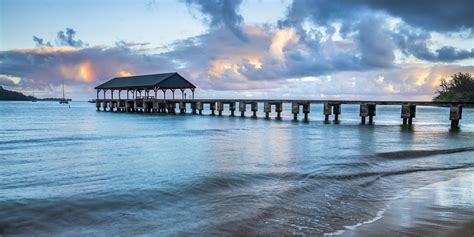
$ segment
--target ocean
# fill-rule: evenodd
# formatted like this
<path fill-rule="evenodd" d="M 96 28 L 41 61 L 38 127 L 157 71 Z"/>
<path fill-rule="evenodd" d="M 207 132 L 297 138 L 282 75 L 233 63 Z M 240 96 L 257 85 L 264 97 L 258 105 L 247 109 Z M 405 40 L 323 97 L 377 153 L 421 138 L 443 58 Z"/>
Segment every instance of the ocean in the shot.
<path fill-rule="evenodd" d="M 289 106 L 284 108 L 283 120 L 264 119 L 263 109 L 259 110 L 257 119 L 228 116 L 228 110 L 223 116 L 195 115 L 169 115 L 96 111 L 95 104 L 74 101 L 69 105 L 60 105 L 56 102 L 1 102 L 0 107 L 0 236 L 21 235 L 32 236 L 76 236 L 80 235 L 105 236 L 198 236 L 310 235 L 314 236 L 348 234 L 361 226 L 378 221 L 382 223 L 390 207 L 424 187 L 462 177 L 474 177 L 474 109 L 464 109 L 460 129 L 450 129 L 449 108 L 433 107 L 417 107 L 417 116 L 412 126 L 401 126 L 400 106 L 378 106 L 374 125 L 360 125 L 359 105 L 343 105 L 339 122 L 323 123 L 322 106 L 311 106 L 310 122 L 293 121 Z M 466 221 L 474 221 L 473 182 L 468 182 L 464 189 L 444 198 L 464 212 Z"/>

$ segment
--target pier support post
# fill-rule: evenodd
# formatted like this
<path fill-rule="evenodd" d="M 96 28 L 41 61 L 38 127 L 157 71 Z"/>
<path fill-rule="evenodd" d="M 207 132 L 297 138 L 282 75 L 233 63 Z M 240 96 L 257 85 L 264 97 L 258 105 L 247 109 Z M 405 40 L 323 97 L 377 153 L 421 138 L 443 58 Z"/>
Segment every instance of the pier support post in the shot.
<path fill-rule="evenodd" d="M 155 112 L 159 113 L 160 111 L 160 102 L 156 100 L 154 100 L 153 104 L 154 112 Z"/>
<path fill-rule="evenodd" d="M 309 120 L 308 115 L 310 112 L 310 103 L 307 103 L 303 104 L 303 110 L 304 116 L 304 120 L 307 121 Z"/>
<path fill-rule="evenodd" d="M 269 115 L 271 111 L 271 106 L 269 102 L 264 102 L 264 108 L 265 118 L 268 119 L 270 118 Z"/>
<path fill-rule="evenodd" d="M 224 104 L 221 102 L 216 102 L 217 106 L 218 115 L 221 116 L 222 116 L 222 113 L 224 108 Z"/>
<path fill-rule="evenodd" d="M 412 123 L 412 119 L 416 117 L 416 105 L 410 104 L 403 104 L 402 106 L 401 113 L 401 117 L 403 120 L 403 124 L 405 125 L 407 124 L 411 125 Z"/>
<path fill-rule="evenodd" d="M 191 102 L 191 106 L 192 114 L 196 114 L 196 102 Z"/>
<path fill-rule="evenodd" d="M 449 118 L 451 122 L 451 128 L 458 128 L 459 126 L 459 120 L 463 119 L 462 118 L 462 106 L 460 105 L 451 105 L 450 110 L 450 118 Z"/>
<path fill-rule="evenodd" d="M 277 118 L 276 116 L 277 119 L 281 119 L 281 115 L 282 109 L 283 107 L 281 102 L 277 103 L 275 105 L 275 110 L 277 114 Z"/>
<path fill-rule="evenodd" d="M 341 105 L 339 104 L 334 104 L 332 105 L 333 109 L 333 114 L 335 115 L 334 120 L 334 121 L 338 121 L 339 120 L 338 117 L 341 112 Z"/>
<path fill-rule="evenodd" d="M 210 103 L 211 116 L 215 116 L 216 103 L 214 102 L 210 102 L 209 105 Z"/>
<path fill-rule="evenodd" d="M 251 110 L 253 113 L 252 117 L 255 118 L 257 117 L 258 106 L 258 102 L 252 102 L 251 105 Z"/>
<path fill-rule="evenodd" d="M 236 104 L 236 102 L 230 102 L 229 105 L 229 109 L 231 113 L 230 115 L 231 117 L 235 116 Z"/>
<path fill-rule="evenodd" d="M 323 113 L 325 117 L 325 120 L 326 122 L 329 121 L 329 116 L 332 114 L 331 109 L 331 105 L 328 103 L 324 103 L 323 109 Z"/>
<path fill-rule="evenodd" d="M 376 104 L 368 104 L 368 112 L 369 120 L 369 124 L 373 124 L 373 117 L 376 116 Z"/>
<path fill-rule="evenodd" d="M 197 103 L 196 101 L 196 108 L 198 111 L 199 115 L 202 115 L 203 106 L 202 102 L 198 101 Z"/>
<path fill-rule="evenodd" d="M 177 112 L 175 110 L 176 106 L 175 102 L 168 102 L 168 113 L 174 114 L 175 113 Z"/>
<path fill-rule="evenodd" d="M 361 124 L 365 124 L 366 118 L 367 115 L 368 117 L 368 105 L 365 103 L 361 103 L 360 106 L 360 110 Z"/>
<path fill-rule="evenodd" d="M 293 119 L 296 120 L 297 120 L 298 115 L 299 111 L 299 104 L 294 102 L 292 103 L 292 107 Z"/>
<path fill-rule="evenodd" d="M 365 124 L 366 118 L 367 117 L 369 117 L 369 124 L 372 124 L 373 122 L 373 116 L 377 115 L 376 114 L 376 104 L 372 104 L 362 103 L 360 105 L 360 110 L 361 124 Z"/>
<path fill-rule="evenodd" d="M 181 114 L 185 114 L 186 112 L 186 103 L 184 102 L 179 102 L 180 115 Z"/>
<path fill-rule="evenodd" d="M 100 111 L 100 107 L 101 103 L 97 98 L 96 103 L 97 112 L 98 111 Z"/>
<path fill-rule="evenodd" d="M 239 103 L 239 110 L 241 113 L 241 117 L 244 117 L 245 116 L 246 106 L 245 102 L 241 101 Z"/>
<path fill-rule="evenodd" d="M 104 99 L 102 103 L 103 111 L 107 111 L 107 100 Z"/>

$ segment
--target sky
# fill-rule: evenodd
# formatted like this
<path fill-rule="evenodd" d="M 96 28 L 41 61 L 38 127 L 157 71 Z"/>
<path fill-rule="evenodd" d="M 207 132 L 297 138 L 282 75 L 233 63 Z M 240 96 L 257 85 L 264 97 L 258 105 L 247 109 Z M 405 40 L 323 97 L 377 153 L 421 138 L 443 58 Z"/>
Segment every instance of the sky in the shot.
<path fill-rule="evenodd" d="M 456 72 L 468 72 L 474 75 L 474 18 L 472 12 L 474 1 L 466 0 L 413 0 L 392 1 L 376 0 L 332 1 L 310 0 L 165 0 L 0 0 L 0 86 L 39 97 L 60 97 L 62 81 L 68 96 L 75 100 L 87 100 L 97 97 L 94 87 L 114 77 L 169 72 L 178 72 L 197 86 L 196 98 L 355 99 L 388 100 L 432 100 L 441 79 L 448 79 Z"/>

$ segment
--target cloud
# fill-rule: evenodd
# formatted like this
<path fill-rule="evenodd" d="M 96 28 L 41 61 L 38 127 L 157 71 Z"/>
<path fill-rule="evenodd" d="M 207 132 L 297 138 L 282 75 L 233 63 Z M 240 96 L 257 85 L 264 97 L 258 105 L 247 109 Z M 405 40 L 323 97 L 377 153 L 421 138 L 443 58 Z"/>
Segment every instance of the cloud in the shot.
<path fill-rule="evenodd" d="M 66 30 L 64 31 L 58 31 L 57 34 L 55 41 L 55 46 L 62 47 L 68 47 L 79 48 L 83 47 L 88 46 L 88 44 L 82 40 L 76 39 L 75 40 L 76 32 L 74 29 L 70 28 L 66 28 Z M 44 42 L 46 41 L 42 38 L 35 36 L 33 36 L 33 40 L 35 43 L 37 48 L 38 47 L 42 47 L 40 48 L 49 47 L 54 47 L 52 43 L 50 41 Z"/>
<path fill-rule="evenodd" d="M 452 1 L 436 0 L 430 1 L 418 0 L 403 2 L 404 3 L 390 1 L 370 0 L 349 1 L 339 0 L 328 1 L 322 0 L 294 0 L 289 9 L 287 18 L 284 22 L 291 24 L 301 22 L 308 17 L 314 21 L 321 25 L 328 25 L 337 20 L 347 20 L 345 27 L 350 30 L 350 22 L 359 19 L 361 15 L 368 13 L 377 14 L 386 14 L 400 19 L 409 25 L 426 30 L 444 32 L 450 32 L 464 30 L 472 30 L 474 27 L 474 20 L 472 17 L 472 10 L 474 7 L 474 2 L 469 0 L 458 0 Z"/>
<path fill-rule="evenodd" d="M 81 40 L 75 40 L 76 31 L 74 29 L 70 28 L 66 28 L 66 31 L 59 31 L 57 34 L 57 40 L 56 38 L 57 45 L 62 46 L 68 46 L 78 48 L 82 47 L 86 44 Z"/>
<path fill-rule="evenodd" d="M 274 28 L 263 25 L 242 27 L 250 39 L 246 44 L 233 37 L 231 32 L 227 30 L 214 31 L 174 43 L 172 51 L 161 54 L 166 58 L 176 60 L 183 65 L 184 75 L 197 83 L 201 89 L 230 91 L 243 95 L 250 90 L 255 91 L 254 95 L 271 97 L 277 95 L 291 94 L 294 98 L 300 95 L 311 98 L 346 96 L 353 98 L 375 97 L 407 99 L 412 98 L 430 99 L 439 83 L 440 78 L 446 78 L 459 71 L 473 71 L 474 67 L 452 65 L 395 63 L 393 52 L 397 45 L 391 39 L 391 33 L 384 25 L 384 21 L 371 18 L 359 23 L 362 31 L 354 36 L 355 42 L 339 41 L 307 34 L 304 42 L 293 27 Z M 360 45 L 379 42 L 383 42 L 376 47 L 364 48 Z M 311 87 L 314 92 L 307 92 Z M 301 87 L 293 89 L 286 88 Z"/>
<path fill-rule="evenodd" d="M 0 74 L 21 78 L 19 85 L 25 88 L 43 90 L 52 90 L 64 80 L 71 86 L 86 85 L 90 88 L 99 83 L 119 75 L 139 73 L 156 73 L 162 71 L 176 70 L 176 65 L 158 54 L 152 54 L 148 55 L 127 47 L 98 47 L 78 48 L 67 47 L 37 48 L 0 51 Z"/>
<path fill-rule="evenodd" d="M 16 86 L 16 84 L 10 77 L 4 76 L 0 76 L 0 86 L 10 87 L 12 86 Z"/>
<path fill-rule="evenodd" d="M 433 51 L 434 50 L 429 49 L 427 42 L 431 41 L 431 36 L 428 32 L 421 30 L 412 28 L 405 25 L 402 25 L 396 29 L 398 31 L 393 33 L 392 36 L 399 49 L 406 55 L 412 55 L 420 59 L 429 61 L 440 62 L 451 62 L 465 59 L 474 58 L 474 47 L 470 50 L 462 49 L 458 49 L 454 47 L 450 46 L 443 46 Z"/>
<path fill-rule="evenodd" d="M 450 32 L 464 30 L 466 29 L 471 31 L 474 27 L 474 19 L 472 16 L 472 9 L 474 9 L 474 2 L 470 0 L 457 0 L 451 1 L 439 0 L 423 1 L 425 0 L 407 1 L 402 3 L 393 1 L 366 0 L 361 3 L 372 9 L 384 11 L 393 16 L 401 18 L 405 22 L 413 26 L 428 30 L 443 32 Z"/>
<path fill-rule="evenodd" d="M 37 47 L 52 47 L 52 44 L 50 42 L 46 42 L 46 44 L 43 39 L 36 36 L 33 36 L 33 40 L 36 44 Z"/>
<path fill-rule="evenodd" d="M 308 39 L 316 35 L 310 31 L 318 31 L 319 37 L 326 36 L 332 37 L 336 34 L 346 40 L 355 42 L 357 47 L 356 51 L 360 54 L 363 66 L 378 67 L 392 67 L 395 59 L 394 51 L 399 49 L 406 55 L 412 55 L 420 59 L 435 62 L 449 62 L 474 58 L 474 48 L 462 49 L 447 45 L 443 45 L 432 50 L 428 44 L 433 31 L 448 32 L 470 31 L 469 39 L 473 37 L 474 18 L 471 17 L 469 6 L 474 5 L 473 1 L 457 1 L 453 2 L 437 1 L 413 1 L 402 4 L 385 1 L 366 0 L 358 1 L 342 1 L 296 0 L 289 6 L 287 16 L 279 22 L 279 27 L 294 27 L 303 41 L 307 42 L 308 47 L 312 47 L 313 41 Z M 326 31 L 320 31 L 322 27 Z"/>
<path fill-rule="evenodd" d="M 59 31 L 54 46 L 39 37 L 32 37 L 38 47 L 0 51 L 0 74 L 22 78 L 16 85 L 26 89 L 55 91 L 64 79 L 68 87 L 94 94 L 92 87 L 116 76 L 177 71 L 212 96 L 255 96 L 271 98 L 282 96 L 310 98 L 417 98 L 430 99 L 440 79 L 458 72 L 474 72 L 473 67 L 456 65 L 452 62 L 473 58 L 473 51 L 446 45 L 433 48 L 431 44 L 431 35 L 428 30 L 412 26 L 405 22 L 395 21 L 388 11 L 374 10 L 371 5 L 352 2 L 325 1 L 296 1 L 290 6 L 287 16 L 276 26 L 265 24 L 245 25 L 238 11 L 241 1 L 196 1 L 188 0 L 187 5 L 198 7 L 209 19 L 212 28 L 205 34 L 178 40 L 156 52 L 149 43 L 119 41 L 109 46 L 91 46 L 77 38 L 74 30 Z M 399 52 L 406 56 L 413 56 L 424 61 L 416 60 L 417 64 L 409 64 L 398 56 Z M 438 64 L 432 62 L 442 62 L 451 64 Z"/>
<path fill-rule="evenodd" d="M 239 8 L 243 0 L 207 0 L 203 1 L 199 0 L 185 0 L 185 3 L 189 6 L 194 6 L 198 8 L 203 14 L 209 17 L 209 23 L 211 27 L 225 27 L 231 31 L 238 38 L 243 41 L 247 41 L 248 37 L 242 29 L 243 17 L 239 13 Z"/>
<path fill-rule="evenodd" d="M 284 55 L 283 51 L 286 46 L 290 43 L 297 43 L 299 39 L 295 32 L 293 28 L 284 28 L 282 29 L 278 29 L 275 33 L 272 39 L 272 41 L 270 47 L 270 53 L 271 53 L 273 57 L 277 58 L 279 60 L 284 60 Z"/>

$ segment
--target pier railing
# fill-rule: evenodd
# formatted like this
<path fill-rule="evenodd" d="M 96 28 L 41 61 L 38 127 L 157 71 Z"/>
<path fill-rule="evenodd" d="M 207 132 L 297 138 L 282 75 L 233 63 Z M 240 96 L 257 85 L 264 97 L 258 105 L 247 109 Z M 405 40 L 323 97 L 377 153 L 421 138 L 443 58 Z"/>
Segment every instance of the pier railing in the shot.
<path fill-rule="evenodd" d="M 240 116 L 244 117 L 248 104 L 252 113 L 252 117 L 257 117 L 258 105 L 263 103 L 263 111 L 265 114 L 265 118 L 269 118 L 273 108 L 276 115 L 276 119 L 281 119 L 281 114 L 283 111 L 283 104 L 291 104 L 291 111 L 294 120 L 298 120 L 298 114 L 303 113 L 303 119 L 308 120 L 311 104 L 323 104 L 323 115 L 327 122 L 333 114 L 335 121 L 339 120 L 339 116 L 341 113 L 341 105 L 346 104 L 360 104 L 360 116 L 362 125 L 366 123 L 366 118 L 368 118 L 368 123 L 372 124 L 373 120 L 376 115 L 376 109 L 377 105 L 401 105 L 401 118 L 404 124 L 412 124 L 413 120 L 416 116 L 416 106 L 437 106 L 450 107 L 450 111 L 449 118 L 451 122 L 451 127 L 458 127 L 461 119 L 463 107 L 474 107 L 474 102 L 439 102 L 417 101 L 380 101 L 358 100 L 284 100 L 262 99 L 175 99 L 171 100 L 155 99 L 152 97 L 142 97 L 134 99 L 100 99 L 96 100 L 96 104 L 97 110 L 103 109 L 105 111 L 137 112 L 164 113 L 176 113 L 177 104 L 180 114 L 186 114 L 187 105 L 190 105 L 192 114 L 202 114 L 205 105 L 208 105 L 212 115 L 217 115 L 222 116 L 224 109 L 224 105 L 228 105 L 230 116 L 235 116 L 236 109 L 240 112 Z"/>

